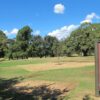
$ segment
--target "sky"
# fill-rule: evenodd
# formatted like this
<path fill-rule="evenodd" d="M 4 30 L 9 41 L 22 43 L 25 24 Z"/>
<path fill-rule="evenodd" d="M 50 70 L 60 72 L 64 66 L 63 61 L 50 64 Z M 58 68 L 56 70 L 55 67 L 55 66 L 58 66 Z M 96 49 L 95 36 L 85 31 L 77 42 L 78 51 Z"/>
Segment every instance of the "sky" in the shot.
<path fill-rule="evenodd" d="M 70 35 L 71 32 L 77 28 L 80 24 L 85 22 L 98 23 L 100 22 L 100 0 L 0 0 L 0 30 L 3 30 L 4 32 L 8 37 L 9 38 L 15 38 L 19 29 L 20 29 L 24 26 L 29 25 L 33 30 L 32 34 L 36 35 L 47 36 L 45 35 L 55 36 L 60 40 Z"/>

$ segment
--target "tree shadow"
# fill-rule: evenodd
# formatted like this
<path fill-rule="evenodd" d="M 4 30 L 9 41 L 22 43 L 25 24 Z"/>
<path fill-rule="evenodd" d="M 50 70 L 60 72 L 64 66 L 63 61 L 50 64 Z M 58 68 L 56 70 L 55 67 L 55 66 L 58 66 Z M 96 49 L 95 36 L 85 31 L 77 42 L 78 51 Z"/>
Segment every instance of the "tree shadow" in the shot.
<path fill-rule="evenodd" d="M 14 85 L 18 83 L 24 79 L 20 77 L 21 78 L 17 77 L 19 78 L 13 78 L 8 80 L 0 78 L 0 100 L 64 100 L 62 99 L 66 96 L 64 94 L 70 91 L 67 89 L 62 90 L 58 89 L 52 89 L 48 87 L 51 85 L 43 85 L 36 87 L 25 87 L 27 86 L 19 87 L 14 87 Z"/>

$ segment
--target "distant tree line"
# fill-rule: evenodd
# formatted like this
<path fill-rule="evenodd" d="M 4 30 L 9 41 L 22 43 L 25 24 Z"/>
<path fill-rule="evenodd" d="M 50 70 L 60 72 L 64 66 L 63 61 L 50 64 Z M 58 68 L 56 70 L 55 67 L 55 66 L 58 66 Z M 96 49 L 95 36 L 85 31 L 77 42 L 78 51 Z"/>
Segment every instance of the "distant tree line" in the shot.
<path fill-rule="evenodd" d="M 25 59 L 29 57 L 41 57 L 39 58 L 45 57 L 49 57 L 66 56 L 72 56 L 73 54 L 77 54 L 81 56 L 87 56 L 94 55 L 94 47 L 95 41 L 100 39 L 100 24 L 95 24 L 85 23 L 81 25 L 76 29 L 76 30 L 71 33 L 69 37 L 68 37 L 63 40 L 59 40 L 55 37 L 49 36 L 42 37 L 39 35 L 35 35 L 37 36 L 32 35 L 32 30 L 29 26 L 25 26 L 19 30 L 15 39 L 8 39 L 4 32 L 1 29 L 0 32 L 0 58 L 5 57 L 9 58 L 10 59 Z"/>

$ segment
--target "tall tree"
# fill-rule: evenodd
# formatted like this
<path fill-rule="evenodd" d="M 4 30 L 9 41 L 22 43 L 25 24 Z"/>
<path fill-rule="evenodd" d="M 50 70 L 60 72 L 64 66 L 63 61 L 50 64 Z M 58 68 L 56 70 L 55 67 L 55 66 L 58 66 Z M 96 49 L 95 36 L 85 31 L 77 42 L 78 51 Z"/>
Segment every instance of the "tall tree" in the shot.
<path fill-rule="evenodd" d="M 0 30 L 0 57 L 4 57 L 6 52 L 7 47 L 6 42 L 7 42 L 7 38 L 4 32 Z"/>
<path fill-rule="evenodd" d="M 27 50 L 31 41 L 30 41 L 32 37 L 31 33 L 32 31 L 32 29 L 28 26 L 24 26 L 23 28 L 19 30 L 17 35 L 16 38 L 16 42 L 19 46 L 20 47 L 20 51 L 24 52 L 25 54 L 25 51 L 27 55 Z"/>
<path fill-rule="evenodd" d="M 47 35 L 44 39 L 44 45 L 45 49 L 44 47 L 45 52 L 45 56 L 49 56 L 53 57 L 57 55 L 56 52 L 58 45 L 58 41 L 56 37 L 48 36 Z"/>
<path fill-rule="evenodd" d="M 85 23 L 83 24 L 76 30 L 72 32 L 70 37 L 73 42 L 73 44 L 72 45 L 76 52 L 76 53 L 80 54 L 79 53 L 83 55 L 84 56 L 88 56 L 91 51 L 93 51 L 94 48 L 95 36 L 94 32 L 93 32 L 91 24 Z"/>
<path fill-rule="evenodd" d="M 31 56 L 35 56 L 42 57 L 44 54 L 44 42 L 42 37 L 38 35 L 37 36 L 33 36 L 32 39 L 31 44 L 28 50 L 28 51 L 30 55 Z"/>
<path fill-rule="evenodd" d="M 66 54 L 66 56 L 72 56 L 72 55 L 75 51 L 75 49 L 76 43 L 74 43 L 74 39 L 72 36 L 68 37 L 67 37 L 64 42 L 66 43 L 62 45 L 65 45 L 64 50 L 64 54 Z"/>

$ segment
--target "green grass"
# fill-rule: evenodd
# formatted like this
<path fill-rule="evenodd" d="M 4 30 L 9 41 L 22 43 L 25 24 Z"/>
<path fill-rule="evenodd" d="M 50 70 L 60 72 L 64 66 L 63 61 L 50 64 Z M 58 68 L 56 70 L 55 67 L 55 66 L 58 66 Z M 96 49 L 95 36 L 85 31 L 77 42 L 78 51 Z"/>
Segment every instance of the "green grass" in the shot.
<path fill-rule="evenodd" d="M 88 92 L 94 91 L 95 87 L 95 67 L 93 66 L 88 66 L 77 68 L 73 68 L 59 69 L 43 71 L 33 72 L 27 71 L 23 69 L 20 68 L 22 67 L 16 67 L 19 65 L 38 64 L 42 63 L 53 62 L 58 61 L 58 58 L 42 58 L 44 59 L 37 58 L 33 58 L 35 59 L 23 60 L 17 60 L 5 61 L 1 61 L 0 64 L 0 77 L 5 78 L 10 78 L 20 76 L 24 76 L 25 78 L 25 80 L 44 80 L 58 82 L 66 83 L 70 83 L 77 84 L 75 89 L 71 91 L 69 95 L 72 99 L 70 99 L 68 100 L 76 100 L 78 99 L 73 99 L 77 95 L 82 91 L 87 91 L 85 92 L 90 91 Z M 60 61 L 66 62 L 64 61 L 71 62 L 76 61 L 82 63 L 80 62 L 88 61 L 90 62 L 94 61 L 94 57 L 85 57 L 87 58 L 81 57 L 73 57 L 69 58 L 65 57 L 66 58 L 62 57 L 64 58 L 60 58 Z M 26 76 L 30 76 L 28 75 L 34 76 L 30 78 Z"/>
<path fill-rule="evenodd" d="M 0 77 L 4 78 L 8 78 L 6 79 L 10 78 L 22 76 L 22 77 L 31 73 L 32 72 L 27 71 L 23 69 L 15 69 L 17 68 L 13 69 L 15 68 L 11 68 L 5 67 L 7 68 L 0 68 Z"/>
<path fill-rule="evenodd" d="M 19 65 L 23 65 L 34 64 L 40 64 L 38 63 L 42 64 L 40 63 L 46 63 L 46 61 L 42 59 L 36 58 L 38 59 L 27 59 L 21 60 L 23 59 L 17 60 L 13 60 L 1 61 L 0 63 L 0 67 L 12 67 L 13 66 L 14 67 Z"/>
<path fill-rule="evenodd" d="M 81 92 L 85 91 L 85 93 L 89 93 L 91 92 L 93 93 L 95 89 L 95 80 L 94 76 L 95 78 L 94 70 L 94 66 L 87 66 L 82 68 L 63 69 L 52 70 L 39 72 L 35 73 L 36 74 L 40 74 L 40 76 L 32 78 L 32 80 L 40 80 L 55 81 L 55 82 L 58 81 L 64 83 L 71 83 L 76 84 L 76 85 L 75 89 L 70 92 L 69 97 L 70 97 L 72 98 L 68 100 L 75 100 L 73 99 L 78 100 L 74 98 L 79 95 Z"/>
<path fill-rule="evenodd" d="M 82 91 L 87 91 L 85 92 L 89 91 L 90 92 L 94 90 L 95 89 L 95 85 L 94 81 L 95 83 L 94 76 L 95 76 L 94 73 L 94 66 L 85 66 L 87 67 L 80 68 L 76 68 L 60 69 L 53 70 L 43 71 L 35 72 L 31 72 L 21 69 L 12 69 L 14 70 L 9 69 L 6 67 L 7 68 L 2 68 L 2 70 L 0 70 L 0 76 L 4 77 L 5 78 L 10 78 L 14 77 L 23 76 L 25 77 L 25 80 L 43 80 L 57 82 L 67 83 L 71 83 L 76 84 L 76 86 L 74 90 L 72 90 L 70 94 L 69 94 L 71 98 L 76 98 L 75 97 L 76 95 Z M 33 77 L 29 78 L 29 76 L 27 79 L 27 75 L 28 76 L 30 75 L 32 76 L 33 74 Z M 70 99 L 72 100 L 74 99 Z"/>
<path fill-rule="evenodd" d="M 50 62 L 59 62 L 57 61 L 62 62 L 81 62 L 79 63 L 84 62 L 89 62 L 94 61 L 94 56 L 89 56 L 91 57 L 61 57 L 58 59 L 57 57 L 51 58 L 50 57 L 46 58 L 37 58 L 27 59 L 21 60 L 23 59 L 17 60 L 6 60 L 2 59 L 4 60 L 0 59 L 0 67 L 9 67 L 13 66 L 14 68 L 14 66 L 23 65 L 34 64 L 38 64 Z"/>
<path fill-rule="evenodd" d="M 60 69 L 53 70 L 45 71 L 36 72 L 35 74 L 37 74 L 41 75 L 35 78 L 34 76 L 33 80 L 43 80 L 54 81 L 69 82 L 73 82 L 74 84 L 74 82 L 79 84 L 81 87 L 82 88 L 88 88 L 86 87 L 90 88 L 88 87 L 92 88 L 93 86 L 92 82 L 93 84 L 94 82 L 94 75 L 95 77 L 94 72 L 94 66 L 85 66 L 87 67 L 79 68 L 74 68 Z M 91 86 L 90 84 L 91 82 Z"/>

